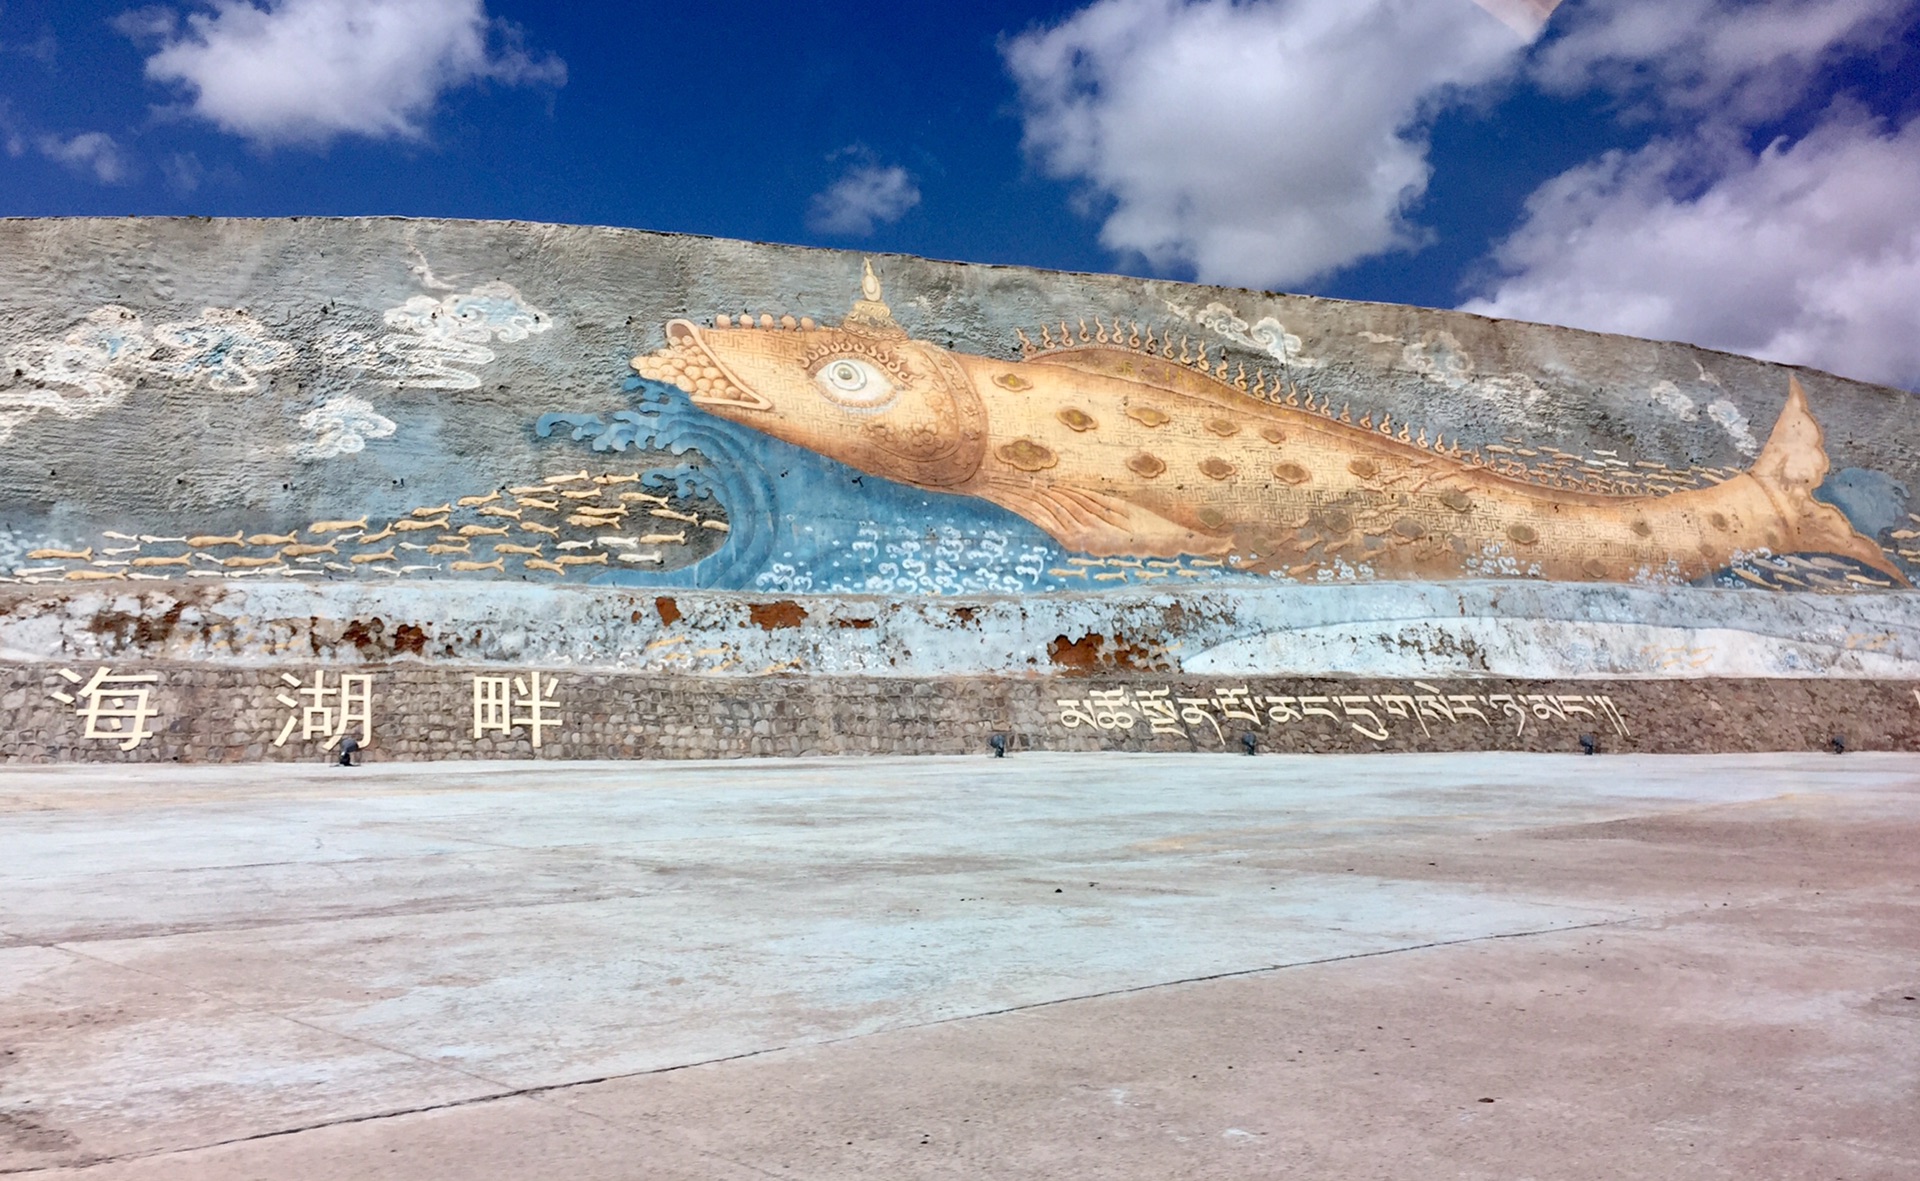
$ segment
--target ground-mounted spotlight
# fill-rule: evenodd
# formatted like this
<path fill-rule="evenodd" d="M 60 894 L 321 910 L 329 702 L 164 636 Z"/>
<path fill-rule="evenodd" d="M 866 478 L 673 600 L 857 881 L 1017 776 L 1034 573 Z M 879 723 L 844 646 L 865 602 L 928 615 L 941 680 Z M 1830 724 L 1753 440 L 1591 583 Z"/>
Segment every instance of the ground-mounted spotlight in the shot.
<path fill-rule="evenodd" d="M 361 748 L 357 740 L 351 737 L 345 737 L 340 748 L 338 765 L 345 767 L 356 766 L 355 755 L 359 753 Z"/>
<path fill-rule="evenodd" d="M 1592 734 L 1581 734 L 1579 738 L 1579 743 L 1585 755 L 1590 756 L 1597 754 L 1599 750 L 1598 742 Z"/>
<path fill-rule="evenodd" d="M 993 758 L 1004 758 L 1007 752 L 1008 746 L 1006 736 L 996 733 L 990 736 L 988 744 L 993 753 Z"/>
<path fill-rule="evenodd" d="M 1240 741 L 1246 755 L 1253 756 L 1258 754 L 1259 736 L 1251 732 L 1246 732 L 1241 735 Z"/>

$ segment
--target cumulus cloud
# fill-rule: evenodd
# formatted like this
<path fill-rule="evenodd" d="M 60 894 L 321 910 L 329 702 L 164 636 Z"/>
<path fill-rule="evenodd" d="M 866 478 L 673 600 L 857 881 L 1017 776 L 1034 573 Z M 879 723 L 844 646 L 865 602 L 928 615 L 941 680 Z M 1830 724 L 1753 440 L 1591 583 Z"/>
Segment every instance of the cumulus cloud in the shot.
<path fill-rule="evenodd" d="M 1488 295 L 1464 305 L 1470 311 L 1693 343 L 1827 370 L 1862 379 L 1920 388 L 1920 225 L 1913 217 L 1915 194 L 1920 192 L 1920 118 L 1898 129 L 1843 109 L 1796 143 L 1777 142 L 1754 158 L 1735 140 L 1663 139 L 1638 152 L 1610 154 L 1552 180 L 1531 197 L 1522 224 L 1494 253 L 1503 274 Z M 1703 186 L 1697 180 L 1704 170 L 1715 178 Z"/>
<path fill-rule="evenodd" d="M 1407 209 L 1424 194 L 1430 173 L 1425 121 L 1459 91 L 1501 78 L 1517 67 L 1526 43 L 1466 0 L 1098 0 L 1062 23 L 1013 38 L 1004 55 L 1019 90 L 1027 152 L 1047 174 L 1085 185 L 1091 206 L 1106 208 L 1102 244 L 1165 271 L 1189 270 L 1202 282 L 1260 286 L 1297 285 L 1363 258 L 1419 244 L 1424 234 L 1407 220 Z"/>
<path fill-rule="evenodd" d="M 117 184 L 127 179 L 129 167 L 117 142 L 112 136 L 102 132 L 87 132 L 64 138 L 54 135 L 40 135 L 34 141 L 36 149 L 45 157 L 81 172 L 90 173 L 102 184 Z"/>
<path fill-rule="evenodd" d="M 1563 94 L 1602 88 L 1631 103 L 1671 111 L 1712 112 L 1716 119 L 1761 120 L 1776 116 L 1799 102 L 1817 71 L 1844 53 L 1883 43 L 1896 28 L 1912 20 L 1908 0 L 1591 0 L 1568 11 L 1552 40 L 1537 55 L 1532 74 L 1546 90 Z"/>
<path fill-rule="evenodd" d="M 150 79 L 180 86 L 188 95 L 188 110 L 224 130 L 264 145 L 286 143 L 323 144 L 341 135 L 417 139 L 442 93 L 488 79 L 506 84 L 564 84 L 566 67 L 556 57 L 535 58 L 520 47 L 516 31 L 488 18 L 483 0 L 259 0 L 211 0 L 211 11 L 188 13 L 182 21 L 167 9 L 139 9 L 121 22 L 122 32 L 160 42 L 145 66 Z"/>
<path fill-rule="evenodd" d="M 807 217 L 807 226 L 816 233 L 849 236 L 868 236 L 879 226 L 896 222 L 921 202 L 921 194 L 914 180 L 905 168 L 868 162 L 851 166 L 825 190 L 812 198 Z"/>

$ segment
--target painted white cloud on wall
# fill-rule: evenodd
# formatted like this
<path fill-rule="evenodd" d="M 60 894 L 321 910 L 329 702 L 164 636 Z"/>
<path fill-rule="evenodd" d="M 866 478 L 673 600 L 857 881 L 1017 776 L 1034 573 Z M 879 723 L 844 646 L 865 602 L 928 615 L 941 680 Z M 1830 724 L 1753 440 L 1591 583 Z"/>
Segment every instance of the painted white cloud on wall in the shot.
<path fill-rule="evenodd" d="M 351 330 L 328 333 L 318 342 L 321 353 L 333 365 L 360 370 L 397 388 L 460 390 L 479 388 L 482 380 L 476 371 L 498 359 L 492 344 L 521 342 L 551 329 L 551 316 L 526 301 L 519 291 L 505 282 L 494 281 L 446 296 L 418 295 L 383 313 L 384 323 L 394 331 L 379 337 Z"/>
<path fill-rule="evenodd" d="M 20 341 L 5 349 L 5 366 L 15 374 L 10 387 L 0 389 L 0 443 L 4 443 L 21 424 L 43 412 L 69 419 L 87 419 L 122 401 L 140 379 L 151 379 L 223 393 L 247 393 L 259 388 L 261 375 L 286 367 L 296 355 L 291 343 L 274 338 L 265 326 L 241 309 L 205 308 L 198 318 L 163 323 L 150 329 L 136 312 L 114 304 L 92 311 L 80 324 L 58 337 Z"/>
<path fill-rule="evenodd" d="M 1526 43 L 1499 22 L 1464 0 L 1097 0 L 1056 26 L 1026 32 L 1007 43 L 1004 57 L 1019 89 L 1026 151 L 1048 175 L 1082 185 L 1087 208 L 1105 211 L 1101 243 L 1163 271 L 1191 271 L 1200 282 L 1266 287 L 1301 284 L 1363 258 L 1417 245 L 1424 237 L 1405 212 L 1425 191 L 1430 171 L 1425 123 L 1432 112 L 1460 91 L 1503 77 L 1518 67 Z"/>
<path fill-rule="evenodd" d="M 298 458 L 316 461 L 363 451 L 368 439 L 390 438 L 397 430 L 395 422 L 377 413 L 369 400 L 353 395 L 344 395 L 333 398 L 302 415 L 299 420 L 300 428 L 312 437 L 292 446 L 292 453 Z"/>
<path fill-rule="evenodd" d="M 188 111 L 228 132 L 262 144 L 323 144 L 341 135 L 413 139 L 424 135 L 424 123 L 446 91 L 477 83 L 564 85 L 566 67 L 558 58 L 529 55 L 513 27 L 490 20 L 482 0 L 211 0 L 210 11 L 189 12 L 182 19 L 166 8 L 139 10 L 119 22 L 123 33 L 160 42 L 145 66 L 148 78 L 182 88 Z"/>
<path fill-rule="evenodd" d="M 855 237 L 869 236 L 879 225 L 895 223 L 920 203 L 921 193 L 912 176 L 901 166 L 884 166 L 870 162 L 851 166 L 826 189 L 812 198 L 807 215 L 807 228 L 817 233 Z"/>

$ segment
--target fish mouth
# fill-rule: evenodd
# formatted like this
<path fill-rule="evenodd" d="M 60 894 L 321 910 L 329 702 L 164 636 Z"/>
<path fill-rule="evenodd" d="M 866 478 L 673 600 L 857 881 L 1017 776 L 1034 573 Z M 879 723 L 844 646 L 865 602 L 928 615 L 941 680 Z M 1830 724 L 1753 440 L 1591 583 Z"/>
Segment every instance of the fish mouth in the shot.
<path fill-rule="evenodd" d="M 700 327 L 687 320 L 672 320 L 665 327 L 667 346 L 656 353 L 634 358 L 631 365 L 641 377 L 673 385 L 685 390 L 695 405 L 762 412 L 772 411 L 775 405 L 744 382 L 706 345 Z"/>

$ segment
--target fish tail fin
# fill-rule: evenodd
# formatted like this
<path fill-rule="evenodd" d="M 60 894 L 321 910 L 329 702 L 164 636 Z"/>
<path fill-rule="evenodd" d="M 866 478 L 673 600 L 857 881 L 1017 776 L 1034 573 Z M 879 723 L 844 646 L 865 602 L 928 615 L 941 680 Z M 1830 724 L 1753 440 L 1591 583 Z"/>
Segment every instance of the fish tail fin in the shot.
<path fill-rule="evenodd" d="M 1797 376 L 1790 376 L 1788 398 L 1763 448 L 1748 471 L 1781 510 L 1795 535 L 1795 549 L 1851 557 L 1909 586 L 1909 581 L 1876 542 L 1860 533 L 1840 509 L 1816 499 L 1813 494 L 1825 481 L 1831 466 L 1825 447 L 1824 432 L 1812 413 L 1805 391 Z"/>

